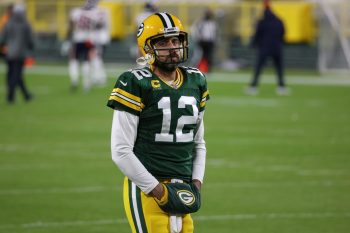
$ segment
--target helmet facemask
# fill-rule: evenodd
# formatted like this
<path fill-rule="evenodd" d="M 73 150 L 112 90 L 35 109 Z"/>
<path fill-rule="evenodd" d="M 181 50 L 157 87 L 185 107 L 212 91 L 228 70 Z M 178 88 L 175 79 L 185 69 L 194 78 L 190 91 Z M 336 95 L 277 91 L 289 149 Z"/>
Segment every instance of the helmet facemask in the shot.
<path fill-rule="evenodd" d="M 148 43 L 148 41 L 145 43 L 150 45 L 151 48 L 149 53 L 154 54 L 155 60 L 159 62 L 157 63 L 172 64 L 176 64 L 182 63 L 186 61 L 188 57 L 188 48 L 186 35 L 183 33 L 176 36 L 159 36 L 154 38 L 150 38 Z M 179 41 L 179 46 L 174 48 L 157 48 L 156 46 L 157 42 L 158 42 L 167 38 L 171 38 L 173 37 L 177 37 Z M 166 61 L 164 61 L 164 57 L 170 57 L 170 60 Z M 163 55 L 161 55 L 163 51 L 168 51 L 168 53 Z M 176 57 L 179 59 L 171 59 L 174 58 Z"/>

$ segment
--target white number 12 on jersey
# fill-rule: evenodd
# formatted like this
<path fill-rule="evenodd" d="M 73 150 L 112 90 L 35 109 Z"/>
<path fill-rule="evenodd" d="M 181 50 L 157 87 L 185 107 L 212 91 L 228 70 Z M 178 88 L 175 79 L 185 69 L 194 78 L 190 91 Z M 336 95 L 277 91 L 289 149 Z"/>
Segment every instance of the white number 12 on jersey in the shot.
<path fill-rule="evenodd" d="M 187 133 L 183 133 L 184 125 L 189 124 L 196 124 L 198 116 L 198 109 L 196 105 L 196 98 L 189 96 L 181 96 L 178 102 L 178 108 L 185 108 L 187 105 L 191 105 L 193 110 L 193 116 L 182 116 L 178 119 L 177 123 L 176 132 L 176 142 L 189 142 L 193 140 L 193 129 Z M 174 135 L 170 134 L 171 112 L 171 104 L 170 97 L 163 97 L 158 103 L 158 109 L 162 109 L 163 115 L 162 126 L 161 133 L 156 133 L 155 141 L 162 142 L 174 142 Z"/>

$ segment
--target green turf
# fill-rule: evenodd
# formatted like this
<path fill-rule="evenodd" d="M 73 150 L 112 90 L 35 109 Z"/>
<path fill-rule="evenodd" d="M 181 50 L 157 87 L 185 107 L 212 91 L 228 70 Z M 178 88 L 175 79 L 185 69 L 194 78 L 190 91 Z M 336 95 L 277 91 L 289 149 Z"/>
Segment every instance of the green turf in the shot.
<path fill-rule="evenodd" d="M 276 233 L 350 233 L 350 90 L 348 86 L 293 85 L 291 96 L 276 97 L 273 84 L 263 84 L 259 96 L 245 96 L 242 91 L 244 84 L 235 82 L 217 82 L 209 80 L 224 74 L 216 73 L 208 77 L 211 99 L 208 103 L 205 119 L 208 154 L 206 178 L 202 193 L 203 197 L 202 209 L 194 215 L 196 232 L 203 233 Z M 130 233 L 122 205 L 122 176 L 110 158 L 109 142 L 112 111 L 104 106 L 115 81 L 111 78 L 107 87 L 94 89 L 88 94 L 80 90 L 76 93 L 70 93 L 68 77 L 58 75 L 32 75 L 27 76 L 28 85 L 35 95 L 34 100 L 26 105 L 19 95 L 14 106 L 5 105 L 4 80 L 1 81 L 0 120 L 0 232 L 9 233 L 98 233 Z"/>

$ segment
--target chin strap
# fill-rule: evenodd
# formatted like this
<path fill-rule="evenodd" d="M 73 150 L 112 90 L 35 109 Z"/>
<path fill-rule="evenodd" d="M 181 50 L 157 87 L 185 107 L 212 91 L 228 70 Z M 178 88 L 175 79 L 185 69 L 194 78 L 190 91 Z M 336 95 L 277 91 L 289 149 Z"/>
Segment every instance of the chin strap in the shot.
<path fill-rule="evenodd" d="M 173 233 L 180 233 L 182 229 L 182 216 L 180 215 L 170 215 L 169 222 L 170 228 L 170 232 Z M 179 179 L 172 179 L 171 182 L 174 183 L 183 183 L 183 181 Z"/>
<path fill-rule="evenodd" d="M 151 54 L 147 54 L 144 56 L 140 57 L 136 59 L 136 63 L 139 65 L 144 66 L 147 64 L 152 64 L 150 63 L 154 60 L 154 56 L 150 55 Z"/>

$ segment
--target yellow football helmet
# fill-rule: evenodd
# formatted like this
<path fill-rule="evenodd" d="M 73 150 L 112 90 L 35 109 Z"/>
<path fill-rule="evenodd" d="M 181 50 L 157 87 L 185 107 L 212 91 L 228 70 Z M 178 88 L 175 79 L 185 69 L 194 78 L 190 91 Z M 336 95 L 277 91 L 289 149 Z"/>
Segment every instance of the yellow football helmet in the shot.
<path fill-rule="evenodd" d="M 188 37 L 187 32 L 184 31 L 184 28 L 180 20 L 175 16 L 165 12 L 161 13 L 156 13 L 152 15 L 145 19 L 138 29 L 137 38 L 138 46 L 143 56 L 141 60 L 143 59 L 144 63 L 153 64 L 157 57 L 157 49 L 153 46 L 153 41 L 162 37 L 170 37 L 177 36 L 180 40 L 181 44 L 179 48 L 175 48 L 180 50 L 182 57 L 178 63 L 181 63 L 186 61 L 188 57 Z"/>

